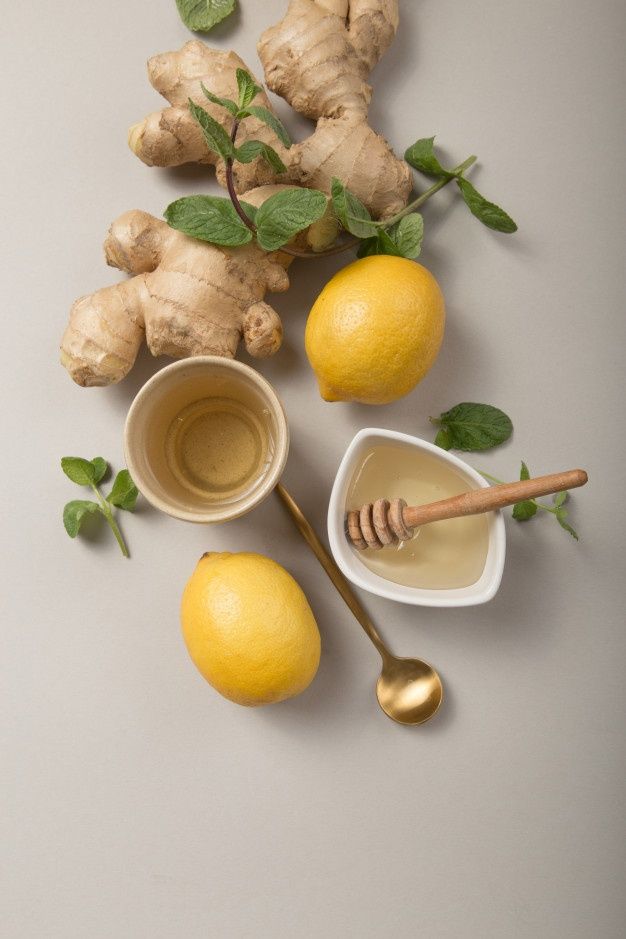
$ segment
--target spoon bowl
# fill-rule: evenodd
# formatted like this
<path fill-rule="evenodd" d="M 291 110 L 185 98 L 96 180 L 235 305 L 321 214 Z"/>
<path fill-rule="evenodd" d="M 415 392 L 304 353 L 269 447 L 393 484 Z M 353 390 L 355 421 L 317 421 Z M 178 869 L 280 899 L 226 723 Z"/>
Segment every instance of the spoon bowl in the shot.
<path fill-rule="evenodd" d="M 435 669 L 423 660 L 397 657 L 388 655 L 383 657 L 383 668 L 377 683 L 377 696 L 380 706 L 387 716 L 400 724 L 413 725 L 423 723 L 431 718 L 437 711 L 443 700 L 443 687 L 439 676 Z"/>

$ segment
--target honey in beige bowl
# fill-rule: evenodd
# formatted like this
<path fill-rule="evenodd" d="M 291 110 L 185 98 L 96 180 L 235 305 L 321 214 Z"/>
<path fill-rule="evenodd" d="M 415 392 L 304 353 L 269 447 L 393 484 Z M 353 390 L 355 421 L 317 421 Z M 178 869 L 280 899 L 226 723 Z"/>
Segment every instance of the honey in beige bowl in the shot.
<path fill-rule="evenodd" d="M 489 524 L 486 514 L 433 522 L 416 529 L 412 539 L 377 550 L 372 549 L 356 552 L 359 560 L 371 571 L 389 581 L 405 586 L 436 590 L 468 587 L 479 580 L 485 567 L 489 545 Z M 396 443 L 380 443 L 365 451 L 352 477 L 347 494 L 346 511 L 359 508 L 364 504 L 382 498 L 403 498 L 408 505 L 427 504 L 466 492 L 472 488 L 466 479 L 437 456 L 408 444 Z"/>
<path fill-rule="evenodd" d="M 186 406 L 174 418 L 166 431 L 165 446 L 166 459 L 170 470 L 180 484 L 194 494 L 209 501 L 222 502 L 237 496 L 249 489 L 265 472 L 269 466 L 273 447 L 269 412 L 267 408 L 252 409 L 249 405 L 230 397 L 205 397 Z"/>

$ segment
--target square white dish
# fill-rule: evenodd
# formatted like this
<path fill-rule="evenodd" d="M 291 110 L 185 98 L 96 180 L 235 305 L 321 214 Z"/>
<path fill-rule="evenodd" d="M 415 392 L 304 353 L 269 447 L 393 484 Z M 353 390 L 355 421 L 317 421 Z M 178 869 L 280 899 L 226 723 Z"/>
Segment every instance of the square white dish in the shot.
<path fill-rule="evenodd" d="M 368 569 L 359 558 L 358 552 L 348 541 L 345 531 L 346 500 L 354 474 L 368 451 L 379 444 L 400 443 L 427 452 L 453 468 L 473 488 L 487 488 L 489 484 L 475 469 L 456 456 L 422 439 L 402 433 L 378 428 L 365 428 L 358 432 L 350 444 L 339 466 L 332 489 L 328 512 L 328 535 L 332 554 L 344 575 L 354 584 L 374 594 L 406 604 L 436 607 L 458 607 L 482 604 L 493 598 L 499 587 L 502 577 L 506 552 L 506 534 L 503 516 L 500 511 L 488 513 L 489 543 L 483 572 L 476 582 L 466 587 L 447 589 L 430 589 L 406 586 L 392 582 Z"/>

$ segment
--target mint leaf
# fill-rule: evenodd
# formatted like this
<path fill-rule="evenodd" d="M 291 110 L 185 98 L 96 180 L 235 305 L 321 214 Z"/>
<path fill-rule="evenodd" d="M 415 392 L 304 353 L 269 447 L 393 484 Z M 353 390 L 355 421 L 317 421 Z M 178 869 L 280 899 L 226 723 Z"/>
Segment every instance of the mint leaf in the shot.
<path fill-rule="evenodd" d="M 76 537 L 86 516 L 101 512 L 100 506 L 95 502 L 87 500 L 74 500 L 66 504 L 63 511 L 63 522 L 68 535 L 72 538 Z"/>
<path fill-rule="evenodd" d="M 560 526 L 570 534 L 574 539 L 578 541 L 579 537 L 577 533 L 574 529 L 566 520 L 568 513 L 566 509 L 559 508 L 556 513 L 556 517 L 558 522 Z"/>
<path fill-rule="evenodd" d="M 291 147 L 291 141 L 288 133 L 281 121 L 268 109 L 262 106 L 254 105 L 256 106 L 248 106 L 245 114 L 241 115 L 242 117 L 252 115 L 264 123 L 272 129 L 281 142 L 287 149 Z"/>
<path fill-rule="evenodd" d="M 514 505 L 512 515 L 515 520 L 520 521 L 525 521 L 534 516 L 537 512 L 538 508 L 536 503 L 530 500 L 526 500 L 519 502 Z"/>
<path fill-rule="evenodd" d="M 61 461 L 61 467 L 66 476 L 73 482 L 82 486 L 89 486 L 95 484 L 97 470 L 93 462 L 77 457 L 64 457 Z"/>
<path fill-rule="evenodd" d="M 240 111 L 246 109 L 251 102 L 262 89 L 254 80 L 250 74 L 245 69 L 237 68 L 236 73 L 237 84 L 239 93 L 239 99 L 238 103 Z"/>
<path fill-rule="evenodd" d="M 450 176 L 450 172 L 441 165 L 434 153 L 434 141 L 435 137 L 420 139 L 405 151 L 404 158 L 409 165 L 428 176 L 439 178 Z"/>
<path fill-rule="evenodd" d="M 277 173 L 286 173 L 287 169 L 277 153 L 272 147 L 258 140 L 248 140 L 235 150 L 235 156 L 238 161 L 242 163 L 249 163 L 261 155 L 264 158 L 272 170 Z"/>
<path fill-rule="evenodd" d="M 183 232 L 191 237 L 214 244 L 235 247 L 251 242 L 252 232 L 239 217 L 234 207 L 229 199 L 204 195 L 195 195 L 181 198 L 170 204 L 164 212 L 164 216 L 170 227 Z"/>
<path fill-rule="evenodd" d="M 109 503 L 124 510 L 133 511 L 138 495 L 138 491 L 132 479 L 128 470 L 124 469 L 119 472 L 116 477 L 111 491 L 106 498 Z"/>
<path fill-rule="evenodd" d="M 369 211 L 361 201 L 352 193 L 348 190 L 338 178 L 333 177 L 331 187 L 331 195 L 335 214 L 344 228 L 352 234 L 359 238 L 367 238 L 378 234 L 380 228 L 372 221 Z M 383 253 L 377 251 L 371 253 Z"/>
<path fill-rule="evenodd" d="M 190 112 L 201 128 L 206 141 L 210 149 L 225 160 L 234 156 L 234 146 L 229 135 L 219 122 L 214 119 L 205 109 L 195 104 L 190 97 L 188 103 Z"/>
<path fill-rule="evenodd" d="M 94 482 L 96 485 L 102 480 L 108 469 L 108 463 L 101 457 L 96 457 L 90 461 L 95 471 Z"/>
<path fill-rule="evenodd" d="M 563 491 L 556 494 L 553 499 L 554 504 L 556 508 L 562 507 L 567 500 L 569 495 L 568 491 Z"/>
<path fill-rule="evenodd" d="M 378 236 L 372 236 L 361 241 L 357 251 L 357 257 L 360 258 L 378 254 Z"/>
<path fill-rule="evenodd" d="M 258 208 L 256 215 L 257 239 L 260 246 L 267 251 L 274 251 L 289 242 L 297 233 L 322 217 L 327 207 L 327 197 L 320 191 L 301 188 L 282 190 L 268 199 Z"/>
<path fill-rule="evenodd" d="M 434 441 L 435 445 L 445 450 L 449 450 L 452 446 L 452 442 L 450 433 L 446 430 L 440 429 L 437 433 Z"/>
<path fill-rule="evenodd" d="M 435 419 L 431 418 L 431 422 L 440 426 L 450 434 L 450 448 L 467 451 L 480 451 L 492 448 L 506 441 L 511 435 L 513 428 L 510 418 L 498 408 L 484 404 L 468 402 L 462 402 Z"/>
<path fill-rule="evenodd" d="M 375 253 L 381 255 L 402 256 L 402 252 L 390 235 L 385 229 L 379 229 L 377 237 L 377 249 Z"/>
<path fill-rule="evenodd" d="M 512 515 L 515 520 L 520 521 L 528 520 L 536 514 L 538 510 L 538 505 L 534 500 L 531 499 L 518 502 L 513 507 Z M 520 471 L 520 480 L 526 480 L 530 479 L 530 473 L 526 463 L 522 460 Z"/>
<path fill-rule="evenodd" d="M 390 237 L 396 246 L 401 256 L 410 259 L 415 259 L 420 255 L 424 229 L 424 223 L 421 214 L 417 213 L 412 213 L 403 217 L 389 232 Z"/>
<path fill-rule="evenodd" d="M 514 233 L 517 229 L 517 225 L 509 215 L 497 205 L 486 200 L 466 179 L 459 177 L 456 181 L 465 202 L 473 215 L 489 228 L 504 233 Z"/>
<path fill-rule="evenodd" d="M 230 99 L 223 98 L 216 95 L 204 86 L 204 85 L 201 81 L 201 88 L 208 100 L 227 109 L 233 116 L 236 116 L 239 109 L 237 103 Z"/>
<path fill-rule="evenodd" d="M 181 18 L 187 27 L 194 31 L 208 32 L 214 26 L 232 13 L 235 7 L 235 0 L 175 0 Z"/>

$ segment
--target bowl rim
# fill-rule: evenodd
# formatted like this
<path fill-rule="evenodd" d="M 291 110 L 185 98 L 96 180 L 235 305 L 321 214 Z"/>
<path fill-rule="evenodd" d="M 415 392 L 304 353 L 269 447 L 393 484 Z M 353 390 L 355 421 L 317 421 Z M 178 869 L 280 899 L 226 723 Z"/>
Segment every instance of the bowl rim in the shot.
<path fill-rule="evenodd" d="M 127 467 L 133 480 L 141 493 L 152 506 L 172 517 L 200 524 L 216 524 L 240 517 L 250 511 L 267 498 L 281 477 L 288 457 L 290 436 L 284 404 L 276 391 L 269 381 L 252 367 L 240 361 L 220 356 L 206 355 L 183 358 L 167 364 L 148 379 L 135 396 L 129 408 L 124 425 L 124 447 Z M 259 389 L 271 408 L 277 425 L 277 437 L 275 444 L 274 460 L 261 485 L 245 499 L 231 507 L 225 506 L 221 512 L 213 510 L 210 518 L 203 512 L 182 509 L 161 498 L 153 489 L 143 474 L 134 458 L 135 425 L 140 418 L 141 410 L 160 385 L 176 372 L 185 372 L 196 369 L 212 369 L 217 368 L 232 371 L 248 378 Z"/>
<path fill-rule="evenodd" d="M 426 440 L 402 432 L 367 426 L 359 430 L 349 444 L 339 465 L 332 488 L 328 507 L 327 530 L 332 554 L 341 571 L 352 583 L 373 594 L 410 605 L 437 607 L 458 607 L 482 604 L 493 598 L 501 583 L 506 552 L 506 533 L 503 514 L 499 511 L 488 513 L 490 518 L 488 553 L 483 573 L 477 582 L 467 587 L 438 590 L 410 587 L 392 582 L 369 570 L 358 558 L 346 539 L 344 525 L 346 493 L 354 471 L 355 460 L 359 450 L 368 439 L 385 439 L 414 446 L 432 454 L 456 468 L 482 488 L 489 488 L 489 483 L 481 474 L 462 459 Z M 482 580 L 486 580 L 484 585 L 477 589 Z"/>

